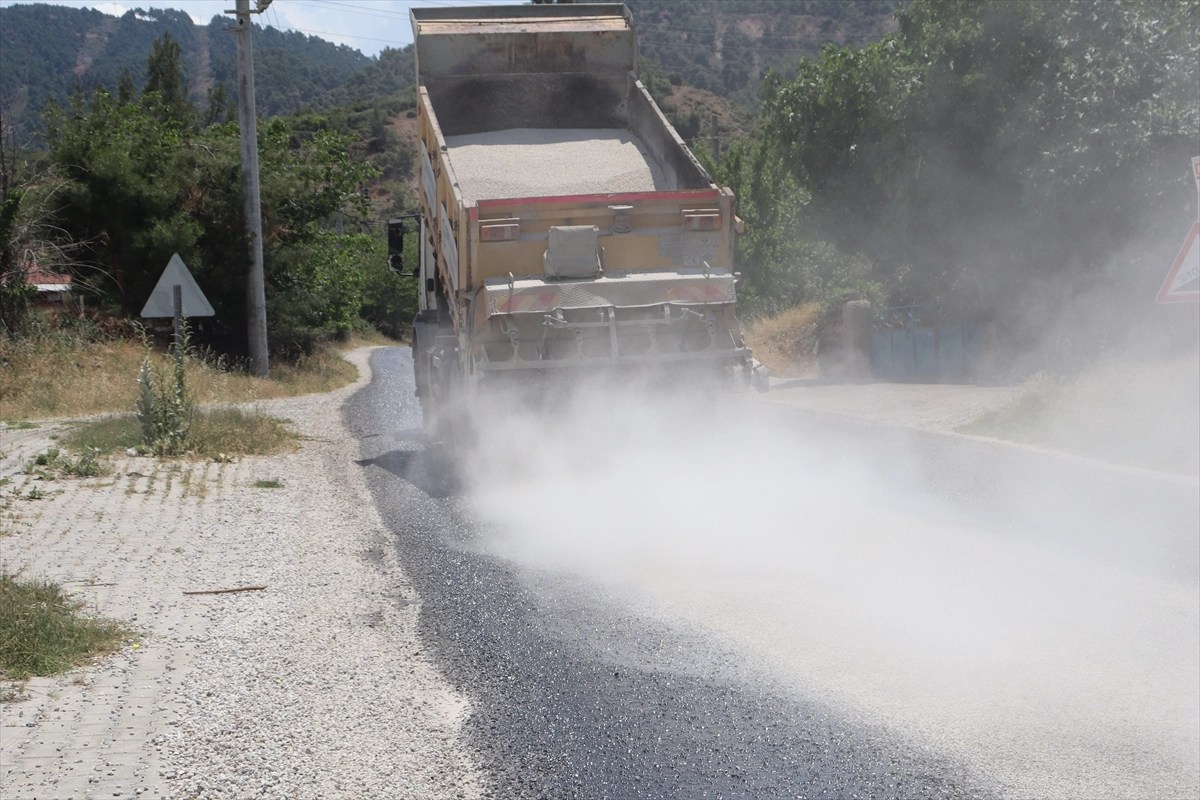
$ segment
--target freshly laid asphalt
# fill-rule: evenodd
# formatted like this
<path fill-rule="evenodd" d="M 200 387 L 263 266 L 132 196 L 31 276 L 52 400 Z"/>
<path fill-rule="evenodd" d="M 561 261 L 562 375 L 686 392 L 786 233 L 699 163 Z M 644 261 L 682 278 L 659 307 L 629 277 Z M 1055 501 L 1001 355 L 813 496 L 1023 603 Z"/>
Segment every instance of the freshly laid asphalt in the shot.
<path fill-rule="evenodd" d="M 372 354 L 373 382 L 350 400 L 344 413 L 362 445 L 362 465 L 383 517 L 394 533 L 398 554 L 421 599 L 421 638 L 455 688 L 467 695 L 472 705 L 465 735 L 493 796 L 508 798 L 759 798 L 990 797 L 998 792 L 979 775 L 821 701 L 779 688 L 730 651 L 700 634 L 642 617 L 603 591 L 496 559 L 475 545 L 481 529 L 448 470 L 424 450 L 408 349 L 387 348 Z"/>

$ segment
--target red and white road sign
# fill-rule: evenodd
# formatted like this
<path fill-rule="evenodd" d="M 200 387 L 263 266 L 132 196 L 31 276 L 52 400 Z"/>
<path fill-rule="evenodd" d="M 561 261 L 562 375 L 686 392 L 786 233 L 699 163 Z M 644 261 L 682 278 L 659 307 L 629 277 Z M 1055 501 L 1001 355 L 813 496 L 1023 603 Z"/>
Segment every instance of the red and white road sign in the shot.
<path fill-rule="evenodd" d="M 1194 175 L 1199 191 L 1200 189 L 1200 156 L 1192 157 L 1191 161 Z"/>
<path fill-rule="evenodd" d="M 1197 221 L 1191 228 L 1180 251 L 1175 260 L 1156 298 L 1158 303 L 1200 302 L 1200 221 Z"/>

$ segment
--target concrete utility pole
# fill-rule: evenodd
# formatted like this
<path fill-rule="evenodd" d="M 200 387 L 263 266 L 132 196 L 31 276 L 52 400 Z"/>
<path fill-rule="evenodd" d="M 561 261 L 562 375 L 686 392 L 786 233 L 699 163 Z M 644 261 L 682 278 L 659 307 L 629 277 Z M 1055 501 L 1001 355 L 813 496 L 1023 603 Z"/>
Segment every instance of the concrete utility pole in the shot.
<path fill-rule="evenodd" d="M 245 224 L 250 237 L 250 268 L 247 281 L 248 342 L 252 374 L 265 379 L 269 374 L 263 257 L 261 207 L 260 203 L 254 81 L 251 35 L 252 30 L 251 13 L 262 13 L 272 0 L 257 0 L 257 9 L 252 12 L 249 7 L 250 0 L 236 0 L 236 9 L 230 13 L 236 14 L 237 47 L 242 178 Z"/>

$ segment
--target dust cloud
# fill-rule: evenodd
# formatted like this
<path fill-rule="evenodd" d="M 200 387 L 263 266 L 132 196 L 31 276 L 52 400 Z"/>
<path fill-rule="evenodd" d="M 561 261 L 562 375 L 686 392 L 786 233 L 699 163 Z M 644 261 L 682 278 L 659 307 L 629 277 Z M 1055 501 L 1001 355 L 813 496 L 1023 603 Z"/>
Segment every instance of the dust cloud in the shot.
<path fill-rule="evenodd" d="M 1025 413 L 1010 414 L 1008 423 L 975 432 L 1042 445 L 1110 462 L 1188 476 L 1200 476 L 1200 314 L 1195 303 L 1158 304 L 1155 298 L 1195 213 L 1188 204 L 1189 215 L 1174 215 L 1167 224 L 1146 219 L 1140 235 L 1093 270 L 1069 269 L 1030 284 L 1000 312 L 1006 320 L 994 327 L 988 355 L 993 371 L 989 378 L 1001 383 L 1026 385 Z"/>
<path fill-rule="evenodd" d="M 1189 512 L 1163 514 L 1157 487 L 1122 489 L 1131 478 L 1037 453 L 991 455 L 850 426 L 804 423 L 753 397 L 621 388 L 606 381 L 524 410 L 482 418 L 476 450 L 463 460 L 468 499 L 486 529 L 484 547 L 527 572 L 566 575 L 624 598 L 640 612 L 708 631 L 721 646 L 734 648 L 764 676 L 801 696 L 823 700 L 965 762 L 1017 797 L 1195 797 L 1200 776 L 1200 601 L 1190 547 Z M 1185 481 L 1166 490 L 1173 502 L 1192 491 Z"/>

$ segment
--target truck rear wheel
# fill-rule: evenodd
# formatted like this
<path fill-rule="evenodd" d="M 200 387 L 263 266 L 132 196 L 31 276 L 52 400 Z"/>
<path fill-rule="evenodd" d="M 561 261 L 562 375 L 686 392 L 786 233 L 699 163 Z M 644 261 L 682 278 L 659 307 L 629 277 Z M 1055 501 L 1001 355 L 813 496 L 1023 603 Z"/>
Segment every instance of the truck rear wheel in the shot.
<path fill-rule="evenodd" d="M 446 348 L 438 351 L 432 360 L 425 391 L 421 400 L 424 427 L 429 441 L 447 456 L 456 457 L 463 455 L 473 444 L 475 439 L 465 382 L 459 362 L 457 350 Z"/>

